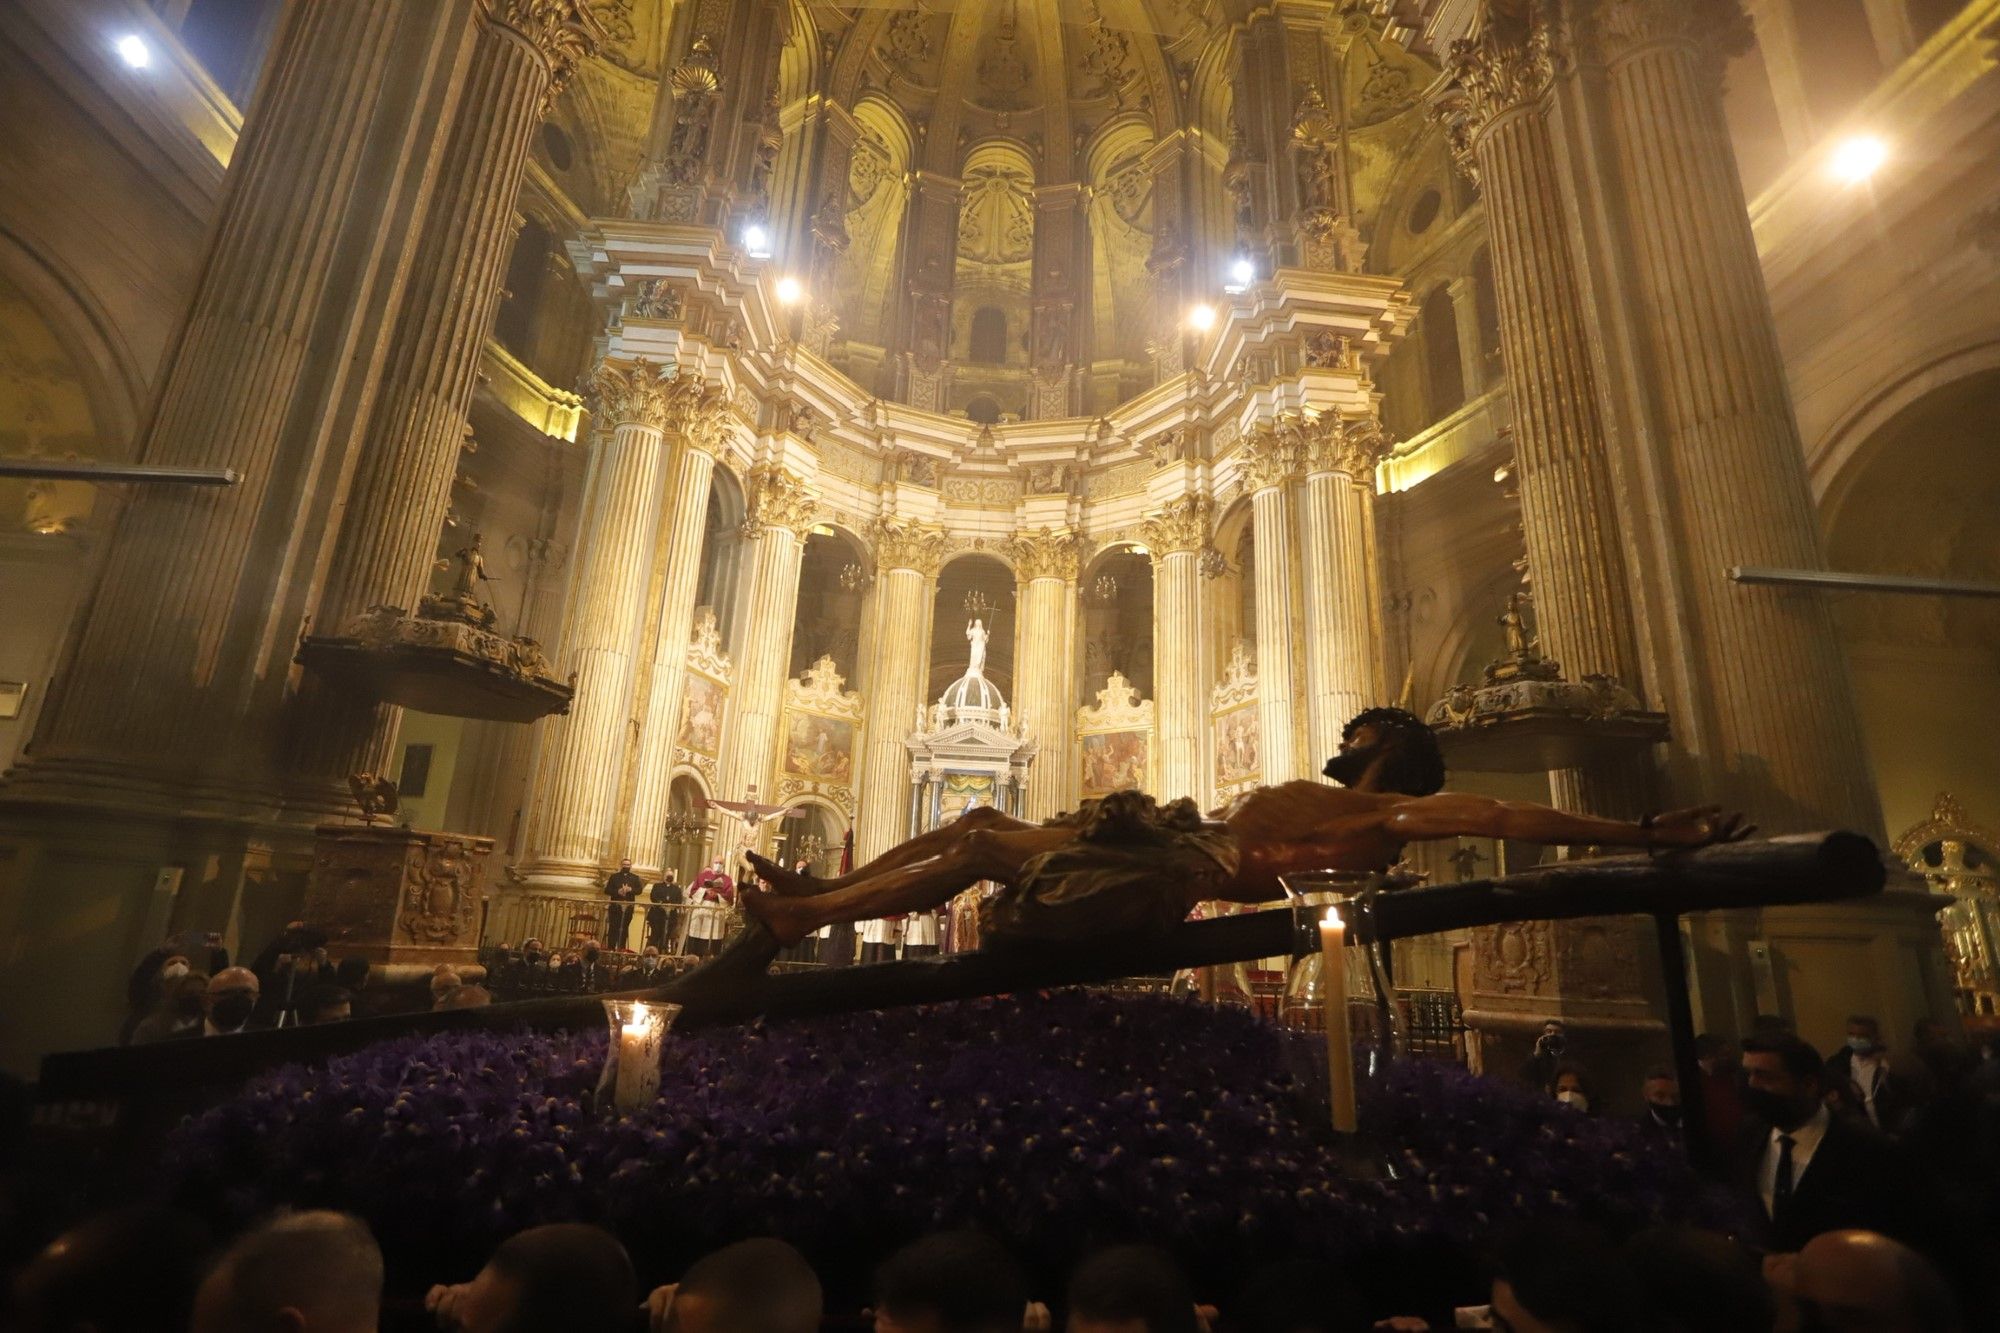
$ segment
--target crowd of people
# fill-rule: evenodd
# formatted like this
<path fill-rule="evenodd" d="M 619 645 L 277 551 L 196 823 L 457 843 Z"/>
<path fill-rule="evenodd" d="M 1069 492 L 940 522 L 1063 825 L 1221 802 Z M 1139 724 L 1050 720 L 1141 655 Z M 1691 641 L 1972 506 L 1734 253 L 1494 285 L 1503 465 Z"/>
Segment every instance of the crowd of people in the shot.
<path fill-rule="evenodd" d="M 872 1327 L 878 1333 L 1412 1333 L 1484 1328 L 1514 1333 L 1959 1333 L 1978 1327 L 1941 1271 L 1915 1250 L 1876 1232 L 1834 1229 L 1790 1252 L 1760 1255 L 1721 1233 L 1661 1227 L 1618 1240 L 1571 1221 L 1538 1222 L 1507 1233 L 1483 1253 L 1438 1256 L 1399 1291 L 1328 1262 L 1279 1260 L 1231 1278 L 1223 1291 L 1199 1291 L 1165 1251 L 1143 1244 L 1113 1244 L 1081 1257 L 1066 1278 L 1041 1291 L 1004 1243 L 979 1230 L 942 1231 L 899 1248 L 882 1260 L 855 1309 L 830 1308 L 826 1293 L 845 1275 L 821 1274 L 791 1245 L 769 1236 L 726 1244 L 686 1266 L 672 1283 L 644 1290 L 634 1258 L 612 1233 L 576 1222 L 537 1226 L 504 1240 L 476 1273 L 442 1274 L 423 1291 L 385 1292 L 385 1259 L 365 1219 L 326 1210 L 281 1214 L 218 1247 L 193 1217 L 147 1205 L 100 1216 L 56 1240 L 14 1277 L 5 1327 L 23 1333 L 264 1333 L 367 1333 L 435 1329 L 451 1333 L 800 1333 Z"/>

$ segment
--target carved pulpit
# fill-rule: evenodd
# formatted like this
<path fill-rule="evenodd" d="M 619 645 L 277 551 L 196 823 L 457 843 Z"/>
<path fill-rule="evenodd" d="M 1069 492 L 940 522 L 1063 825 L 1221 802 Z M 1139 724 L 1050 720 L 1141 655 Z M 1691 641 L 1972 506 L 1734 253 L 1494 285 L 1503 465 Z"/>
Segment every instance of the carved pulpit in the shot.
<path fill-rule="evenodd" d="M 425 964 L 471 962 L 476 958 L 487 861 L 495 842 L 490 838 L 378 824 L 347 823 L 319 825 L 303 919 L 327 929 L 330 947 L 338 954 L 365 957 L 371 961 Z"/>

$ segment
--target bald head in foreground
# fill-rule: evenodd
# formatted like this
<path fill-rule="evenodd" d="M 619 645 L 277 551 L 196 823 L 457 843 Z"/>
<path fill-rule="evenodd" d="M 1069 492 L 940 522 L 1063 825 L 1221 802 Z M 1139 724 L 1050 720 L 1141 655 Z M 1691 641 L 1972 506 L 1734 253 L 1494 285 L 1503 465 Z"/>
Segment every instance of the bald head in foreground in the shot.
<path fill-rule="evenodd" d="M 1793 1295 L 1809 1327 L 1839 1333 L 1959 1333 L 1966 1328 L 1950 1287 L 1938 1270 L 1916 1251 L 1879 1233 L 1857 1230 L 1827 1232 L 1811 1240 L 1797 1256 L 1793 1268 Z"/>
<path fill-rule="evenodd" d="M 281 1215 L 242 1237 L 225 1252 L 198 1291 L 192 1333 L 375 1333 L 379 1320 L 384 1273 L 382 1253 L 365 1223 L 349 1215 L 327 1210 Z"/>

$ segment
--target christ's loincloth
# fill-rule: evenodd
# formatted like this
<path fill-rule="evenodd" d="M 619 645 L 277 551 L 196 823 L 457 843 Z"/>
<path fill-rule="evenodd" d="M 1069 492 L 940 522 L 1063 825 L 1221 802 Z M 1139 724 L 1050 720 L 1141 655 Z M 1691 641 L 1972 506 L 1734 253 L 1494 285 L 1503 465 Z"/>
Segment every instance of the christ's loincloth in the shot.
<path fill-rule="evenodd" d="M 1084 806 L 1076 815 L 1049 821 L 1049 825 L 1077 827 L 1077 836 L 1067 844 L 1027 859 L 1016 884 L 1005 887 L 981 908 L 981 941 L 997 945 L 1039 941 L 1072 941 L 1111 936 L 1162 933 L 1181 922 L 1192 903 L 1215 896 L 1234 879 L 1239 865 L 1235 838 L 1222 826 L 1204 823 L 1193 803 L 1182 799 L 1162 808 L 1139 792 L 1118 792 Z"/>

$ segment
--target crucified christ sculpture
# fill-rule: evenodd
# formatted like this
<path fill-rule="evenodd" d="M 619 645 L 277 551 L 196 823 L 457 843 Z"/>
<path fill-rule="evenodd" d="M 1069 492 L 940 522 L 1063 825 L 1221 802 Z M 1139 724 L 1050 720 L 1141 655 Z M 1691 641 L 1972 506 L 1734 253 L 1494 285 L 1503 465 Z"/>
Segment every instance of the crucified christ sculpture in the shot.
<path fill-rule="evenodd" d="M 1284 897 L 1279 875 L 1315 869 L 1382 871 L 1397 862 L 1410 842 L 1467 837 L 1501 838 L 1560 845 L 1689 848 L 1744 838 L 1752 829 L 1714 807 L 1688 809 L 1635 823 L 1577 815 L 1534 804 L 1440 792 L 1445 770 L 1435 739 L 1419 717 L 1400 709 L 1376 708 L 1353 718 L 1325 772 L 1343 786 L 1297 781 L 1250 791 L 1208 821 L 1184 798 L 1161 807 L 1137 791 L 1118 792 L 1037 826 L 987 807 L 970 810 L 954 823 L 913 838 L 844 876 L 823 880 L 797 875 L 753 854 L 751 860 L 773 891 L 744 890 L 745 909 L 785 946 L 823 925 L 935 908 L 980 880 L 996 880 L 1004 887 L 982 910 L 981 939 L 1002 943 L 1069 941 L 1110 934 L 1170 929 L 1202 900 L 1264 903 Z"/>

